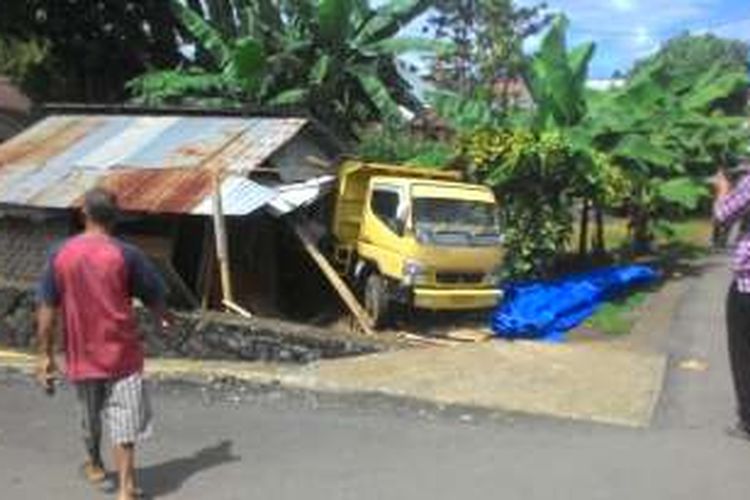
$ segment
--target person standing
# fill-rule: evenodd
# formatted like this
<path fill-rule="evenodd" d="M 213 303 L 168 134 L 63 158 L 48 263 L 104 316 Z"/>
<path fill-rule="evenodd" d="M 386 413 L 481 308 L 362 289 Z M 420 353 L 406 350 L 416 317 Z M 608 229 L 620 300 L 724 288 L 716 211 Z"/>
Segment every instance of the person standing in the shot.
<path fill-rule="evenodd" d="M 118 500 L 132 500 L 138 493 L 134 471 L 135 443 L 150 431 L 152 415 L 147 391 L 143 381 L 144 351 L 132 303 L 132 297 L 138 298 L 152 311 L 159 334 L 166 323 L 165 288 L 160 277 L 146 257 L 140 250 L 113 237 L 111 233 L 119 214 L 115 196 L 102 188 L 94 188 L 85 194 L 83 203 L 84 231 L 53 249 L 37 289 L 37 323 L 40 354 L 38 372 L 39 381 L 50 390 L 57 370 L 54 357 L 54 338 L 57 316 L 62 318 L 63 339 L 66 375 L 74 386 L 81 409 L 85 445 L 88 456 L 83 468 L 86 478 L 93 483 L 105 481 L 106 473 L 100 450 L 102 423 L 106 423 L 110 434 L 119 480 Z"/>
<path fill-rule="evenodd" d="M 733 275 L 726 301 L 726 323 L 731 371 L 736 395 L 738 423 L 728 432 L 735 436 L 750 440 L 750 233 L 743 233 L 737 243 L 734 252 L 732 268 Z M 750 211 L 750 175 L 745 175 L 734 188 L 723 170 L 719 170 L 714 179 L 715 194 L 714 213 L 715 221 L 725 227 L 740 219 Z"/>

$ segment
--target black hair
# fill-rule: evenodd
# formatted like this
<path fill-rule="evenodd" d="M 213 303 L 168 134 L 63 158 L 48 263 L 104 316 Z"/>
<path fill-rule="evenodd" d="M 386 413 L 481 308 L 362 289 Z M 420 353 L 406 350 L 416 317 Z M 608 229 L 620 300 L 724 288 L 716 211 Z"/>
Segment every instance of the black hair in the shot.
<path fill-rule="evenodd" d="M 112 229 L 117 221 L 119 213 L 116 196 L 111 192 L 101 187 L 97 187 L 87 191 L 84 195 L 84 211 L 86 215 L 91 221 L 108 229 Z"/>

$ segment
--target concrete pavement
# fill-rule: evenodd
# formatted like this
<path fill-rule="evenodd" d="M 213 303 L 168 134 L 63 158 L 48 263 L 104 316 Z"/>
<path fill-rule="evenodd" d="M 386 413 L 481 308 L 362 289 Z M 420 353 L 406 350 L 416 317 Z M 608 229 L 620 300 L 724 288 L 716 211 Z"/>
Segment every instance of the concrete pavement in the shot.
<path fill-rule="evenodd" d="M 403 350 L 346 359 L 323 361 L 301 367 L 275 364 L 150 359 L 146 368 L 150 376 L 165 379 L 213 379 L 228 377 L 258 384 L 278 384 L 287 388 L 337 393 L 376 394 L 419 400 L 427 403 L 529 413 L 639 427 L 648 426 L 662 387 L 666 358 L 663 354 L 631 351 L 596 345 L 555 345 L 526 342 L 492 342 Z M 31 370 L 33 358 L 11 352 L 0 352 L 0 364 Z"/>

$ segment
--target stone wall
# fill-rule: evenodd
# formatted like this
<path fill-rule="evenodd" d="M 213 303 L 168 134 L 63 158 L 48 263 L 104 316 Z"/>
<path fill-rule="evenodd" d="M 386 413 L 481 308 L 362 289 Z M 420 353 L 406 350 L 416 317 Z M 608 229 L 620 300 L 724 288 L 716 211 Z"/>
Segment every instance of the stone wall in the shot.
<path fill-rule="evenodd" d="M 0 281 L 7 283 L 22 284 L 33 284 L 39 277 L 46 263 L 46 258 L 51 247 L 65 238 L 70 234 L 70 221 L 67 215 L 46 215 L 41 211 L 31 216 L 12 213 L 2 210 L 0 214 Z"/>
<path fill-rule="evenodd" d="M 157 337 L 151 333 L 150 319 L 145 311 L 139 310 L 148 356 L 181 357 L 196 359 L 210 359 L 306 363 L 325 358 L 333 358 L 378 352 L 392 347 L 381 339 L 319 329 L 310 326 L 265 319 L 246 320 L 220 314 L 210 314 L 206 322 L 194 314 L 180 314 L 169 335 Z M 0 344 L 16 348 L 34 350 L 36 346 L 33 315 L 34 302 L 33 293 L 27 290 L 0 288 Z"/>

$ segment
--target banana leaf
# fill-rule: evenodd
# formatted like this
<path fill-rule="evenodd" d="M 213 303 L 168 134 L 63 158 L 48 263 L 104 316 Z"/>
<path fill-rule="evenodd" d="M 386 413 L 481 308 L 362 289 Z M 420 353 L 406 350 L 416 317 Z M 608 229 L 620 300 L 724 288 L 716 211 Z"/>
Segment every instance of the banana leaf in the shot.
<path fill-rule="evenodd" d="M 326 43 L 334 47 L 340 47 L 348 37 L 352 31 L 351 16 L 353 9 L 353 3 L 349 0 L 321 0 L 318 9 L 318 28 L 321 39 Z"/>
<path fill-rule="evenodd" d="M 370 44 L 389 39 L 396 36 L 405 26 L 427 11 L 431 7 L 434 2 L 433 0 L 392 0 L 376 10 L 376 15 L 369 19 L 356 40 L 358 44 L 363 45 Z"/>
<path fill-rule="evenodd" d="M 226 74 L 236 79 L 239 85 L 247 92 L 252 92 L 258 88 L 264 73 L 266 56 L 264 49 L 261 43 L 251 38 L 247 37 L 236 40 L 232 51 L 229 62 L 225 70 Z"/>
<path fill-rule="evenodd" d="M 661 200 L 677 205 L 687 210 L 694 210 L 703 199 L 709 196 L 710 193 L 706 185 L 688 177 L 680 177 L 659 183 L 657 187 L 657 193 Z"/>
<path fill-rule="evenodd" d="M 219 67 L 223 67 L 229 62 L 231 55 L 231 49 L 229 45 L 225 40 L 221 32 L 189 7 L 178 0 L 172 0 L 170 4 L 176 15 L 180 21 L 196 40 L 199 43 L 210 53 Z"/>
<path fill-rule="evenodd" d="M 613 156 L 628 160 L 631 160 L 664 167 L 668 167 L 672 166 L 677 162 L 677 158 L 671 151 L 656 145 L 644 136 L 631 134 L 623 137 L 611 152 Z"/>

